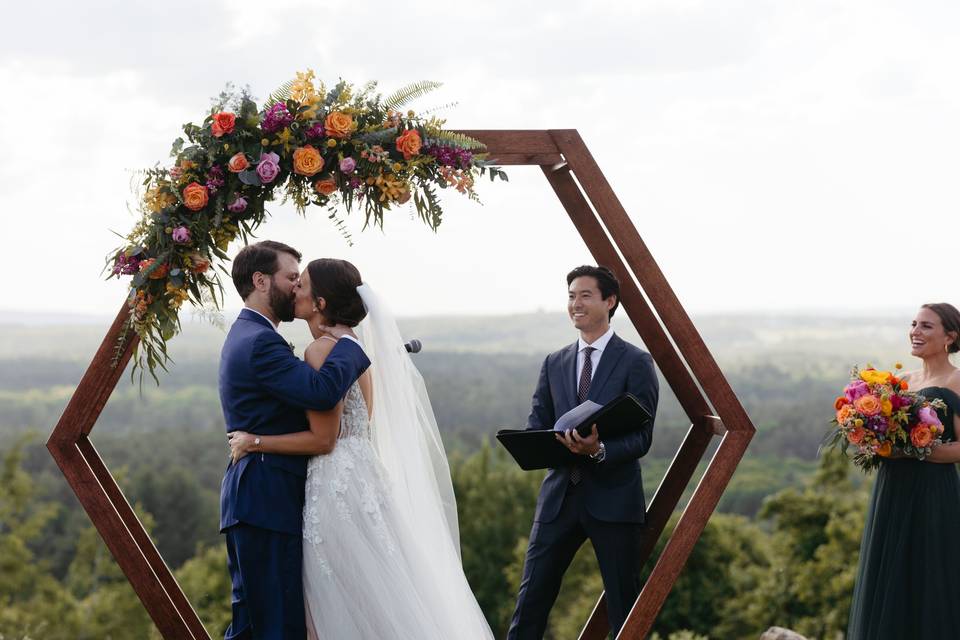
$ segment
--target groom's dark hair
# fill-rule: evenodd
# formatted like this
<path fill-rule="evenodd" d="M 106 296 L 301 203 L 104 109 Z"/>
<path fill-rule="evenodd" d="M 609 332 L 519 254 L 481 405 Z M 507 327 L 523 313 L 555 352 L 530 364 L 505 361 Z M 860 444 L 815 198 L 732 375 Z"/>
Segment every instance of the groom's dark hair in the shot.
<path fill-rule="evenodd" d="M 593 277 L 597 282 L 603 300 L 607 300 L 611 295 L 616 296 L 616 300 L 613 306 L 609 311 L 608 318 L 612 318 L 620 303 L 620 285 L 619 281 L 612 271 L 608 268 L 603 266 L 595 266 L 583 265 L 572 270 L 567 276 L 567 285 L 570 286 L 574 279 L 586 276 Z"/>
<path fill-rule="evenodd" d="M 278 268 L 278 255 L 283 252 L 293 256 L 299 264 L 302 256 L 297 250 L 285 244 L 274 241 L 266 240 L 243 247 L 234 259 L 231 272 L 231 276 L 238 293 L 244 301 L 255 289 L 252 279 L 254 274 L 258 272 L 271 276 L 275 274 Z"/>

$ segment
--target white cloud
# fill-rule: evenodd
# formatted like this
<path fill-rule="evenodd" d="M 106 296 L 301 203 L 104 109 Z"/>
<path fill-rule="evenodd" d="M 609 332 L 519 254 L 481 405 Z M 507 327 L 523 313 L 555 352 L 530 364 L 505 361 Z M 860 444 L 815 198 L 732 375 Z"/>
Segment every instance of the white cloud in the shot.
<path fill-rule="evenodd" d="M 465 6 L 431 2 L 318 3 L 276 2 L 57 3 L 52 12 L 47 5 L 16 5 L 0 28 L 0 134 L 6 150 L 0 157 L 0 203 L 8 245 L 3 266 L 38 264 L 45 276 L 15 280 L 2 307 L 107 312 L 119 306 L 123 285 L 98 279 L 103 255 L 117 243 L 106 229 L 127 230 L 130 170 L 162 162 L 183 121 L 197 120 L 226 81 L 248 84 L 261 97 L 298 69 L 312 66 L 326 81 L 379 79 L 384 92 L 425 77 L 446 82 L 423 106 L 459 101 L 447 114 L 451 126 L 466 128 L 578 128 L 684 304 L 698 310 L 753 308 L 858 308 L 928 299 L 958 299 L 952 244 L 955 232 L 959 89 L 955 83 L 960 47 L 951 29 L 960 11 L 954 4 L 931 2 L 731 2 L 487 3 Z M 319 212 L 305 221 L 280 206 L 260 234 L 299 244 L 308 256 L 331 253 L 352 259 L 393 301 L 398 313 L 493 313 L 563 306 L 562 278 L 569 267 L 590 259 L 538 169 L 512 167 L 510 184 L 481 185 L 484 208 L 447 196 L 445 222 L 436 236 L 401 213 L 388 219 L 386 233 L 365 232 L 349 250 Z"/>

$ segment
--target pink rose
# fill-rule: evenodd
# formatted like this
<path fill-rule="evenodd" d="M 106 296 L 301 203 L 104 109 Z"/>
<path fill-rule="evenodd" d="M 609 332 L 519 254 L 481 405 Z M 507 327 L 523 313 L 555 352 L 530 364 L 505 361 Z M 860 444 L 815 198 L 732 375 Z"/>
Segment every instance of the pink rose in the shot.
<path fill-rule="evenodd" d="M 865 381 L 857 380 L 847 385 L 844 390 L 844 394 L 848 401 L 853 402 L 865 394 L 869 393 L 869 387 Z"/>
<path fill-rule="evenodd" d="M 174 228 L 172 232 L 172 238 L 174 242 L 182 244 L 189 243 L 190 241 L 190 236 L 189 229 L 184 226 L 179 226 Z"/>
<path fill-rule="evenodd" d="M 356 161 L 351 157 L 347 157 L 340 161 L 339 167 L 341 171 L 345 174 L 352 174 L 356 167 Z"/>
<path fill-rule="evenodd" d="M 262 153 L 256 171 L 261 180 L 264 184 L 272 182 L 277 176 L 280 170 L 279 165 L 279 158 L 278 154 L 271 152 Z"/>
<path fill-rule="evenodd" d="M 919 418 L 922 423 L 930 425 L 942 425 L 941 421 L 935 410 L 929 406 L 925 406 L 919 410 L 918 415 Z"/>

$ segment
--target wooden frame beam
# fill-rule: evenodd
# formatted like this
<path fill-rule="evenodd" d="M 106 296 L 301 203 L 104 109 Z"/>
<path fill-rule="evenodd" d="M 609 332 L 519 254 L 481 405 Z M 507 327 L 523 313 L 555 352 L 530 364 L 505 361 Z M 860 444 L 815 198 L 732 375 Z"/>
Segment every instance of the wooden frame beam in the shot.
<path fill-rule="evenodd" d="M 722 439 L 617 638 L 625 640 L 639 640 L 649 635 L 652 625 L 756 430 L 593 157 L 576 130 L 467 130 L 459 132 L 483 141 L 492 160 L 504 165 L 538 165 L 598 264 L 609 266 L 620 279 L 623 306 L 692 424 L 649 505 L 640 558 L 646 562 L 715 435 Z M 209 639 L 205 628 L 88 437 L 131 356 L 138 337 L 129 334 L 118 353 L 117 346 L 129 313 L 124 303 L 46 444 L 67 480 L 164 638 Z M 580 635 L 581 640 L 600 640 L 608 635 L 605 600 L 602 594 Z"/>

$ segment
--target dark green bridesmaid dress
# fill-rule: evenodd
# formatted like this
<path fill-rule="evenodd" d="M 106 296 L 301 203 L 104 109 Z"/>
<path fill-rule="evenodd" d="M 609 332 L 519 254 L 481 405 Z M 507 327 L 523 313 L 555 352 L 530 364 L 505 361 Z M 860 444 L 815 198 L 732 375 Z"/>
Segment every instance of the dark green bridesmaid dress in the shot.
<path fill-rule="evenodd" d="M 912 459 L 884 460 L 878 470 L 864 529 L 857 578 L 851 605 L 847 639 L 852 640 L 919 640 L 960 639 L 960 485 L 956 465 L 925 462 Z M 943 399 L 948 409 L 938 412 L 945 427 L 943 441 L 956 441 L 953 416 L 960 411 L 960 396 L 944 387 L 927 387 L 918 392 L 926 397 Z"/>

